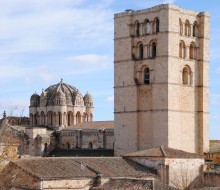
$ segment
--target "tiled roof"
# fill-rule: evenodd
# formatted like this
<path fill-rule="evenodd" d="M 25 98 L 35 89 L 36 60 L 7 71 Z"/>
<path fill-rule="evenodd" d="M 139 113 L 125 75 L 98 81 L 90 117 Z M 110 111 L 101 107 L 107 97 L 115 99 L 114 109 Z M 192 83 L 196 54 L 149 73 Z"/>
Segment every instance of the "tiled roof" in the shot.
<path fill-rule="evenodd" d="M 30 118 L 28 117 L 14 117 L 11 116 L 1 119 L 1 123 L 4 119 L 7 119 L 8 120 L 8 124 L 12 126 L 19 125 L 29 125 L 30 123 Z"/>
<path fill-rule="evenodd" d="M 114 121 L 94 121 L 92 122 L 87 122 L 79 124 L 63 129 L 65 132 L 65 130 L 80 129 L 114 129 Z"/>
<path fill-rule="evenodd" d="M 59 158 L 28 158 L 26 159 L 21 159 L 14 162 L 13 163 L 24 170 L 33 175 L 40 178 L 47 179 L 67 178 L 88 177 L 92 177 L 96 176 L 94 172 L 93 172 L 89 169 L 87 167 L 81 166 L 81 164 L 77 162 L 73 159 Z"/>
<path fill-rule="evenodd" d="M 132 179 L 126 178 L 128 179 L 111 179 L 107 182 L 105 183 L 101 186 L 97 188 L 94 188 L 94 190 L 96 189 L 99 190 L 177 190 L 177 189 L 166 185 L 161 183 L 160 181 L 156 180 L 153 182 L 153 180 L 134 179 Z M 154 185 L 152 184 L 154 183 Z"/>
<path fill-rule="evenodd" d="M 210 145 L 210 149 L 208 153 L 220 153 L 220 140 L 211 140 L 209 141 Z"/>
<path fill-rule="evenodd" d="M 140 165 L 133 161 L 124 159 L 120 157 L 107 157 L 103 158 L 99 157 L 93 158 L 86 157 L 88 158 L 83 157 L 85 158 L 78 158 L 78 160 L 88 166 L 94 169 L 100 173 L 103 175 L 101 176 L 112 177 L 136 177 L 153 176 L 154 172 L 151 170 L 145 167 Z"/>
<path fill-rule="evenodd" d="M 12 162 L 16 165 L 31 174 L 37 177 L 46 179 L 67 178 L 90 177 L 94 177 L 100 173 L 104 177 L 140 177 L 153 176 L 154 172 L 132 161 L 129 161 L 122 158 L 117 157 L 99 158 L 101 157 L 91 158 L 79 158 L 76 157 L 72 158 L 34 158 L 22 159 Z"/>
<path fill-rule="evenodd" d="M 175 158 L 202 158 L 204 157 L 194 153 L 191 153 L 184 151 L 167 147 L 168 146 L 161 146 L 159 147 L 153 148 L 144 150 L 131 153 L 124 155 L 124 157 L 158 157 Z"/>

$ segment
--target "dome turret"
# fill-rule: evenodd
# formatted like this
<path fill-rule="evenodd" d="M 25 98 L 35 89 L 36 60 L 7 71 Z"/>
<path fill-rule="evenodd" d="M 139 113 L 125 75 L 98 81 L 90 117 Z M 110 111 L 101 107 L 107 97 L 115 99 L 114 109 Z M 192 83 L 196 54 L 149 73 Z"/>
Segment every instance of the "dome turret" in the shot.
<path fill-rule="evenodd" d="M 93 107 L 93 98 L 91 94 L 87 91 L 87 92 L 84 97 L 83 99 L 84 99 L 85 106 L 89 107 Z"/>
<path fill-rule="evenodd" d="M 39 104 L 40 102 L 40 97 L 37 93 L 36 91 L 31 97 L 30 100 L 30 106 L 36 106 L 36 108 Z"/>

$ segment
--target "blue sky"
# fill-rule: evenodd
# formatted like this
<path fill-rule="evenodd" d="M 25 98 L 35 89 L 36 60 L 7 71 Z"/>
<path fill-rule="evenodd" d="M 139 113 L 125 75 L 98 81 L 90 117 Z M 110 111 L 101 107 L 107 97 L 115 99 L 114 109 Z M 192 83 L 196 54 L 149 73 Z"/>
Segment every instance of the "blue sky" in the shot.
<path fill-rule="evenodd" d="M 1 0 L 0 3 L 0 104 L 0 113 L 6 110 L 8 115 L 12 114 L 16 116 L 23 115 L 28 115 L 28 108 L 30 96 L 36 91 L 40 94 L 42 90 L 53 84 L 58 83 L 62 77 L 65 82 L 74 86 L 80 90 L 83 95 L 88 91 L 93 95 L 95 103 L 95 120 L 113 120 L 113 39 L 113 19 L 114 13 L 122 12 L 126 9 L 132 9 L 136 10 L 150 7 L 162 2 L 162 0 L 126 0 L 121 1 L 115 0 L 40 0 Z M 210 68 L 210 139 L 220 139 L 220 90 L 219 86 L 220 76 L 220 65 L 218 61 L 220 58 L 220 3 L 216 0 L 209 1 L 203 0 L 164 0 L 163 3 L 174 3 L 182 7 L 196 11 L 206 11 L 210 13 L 211 17 Z"/>

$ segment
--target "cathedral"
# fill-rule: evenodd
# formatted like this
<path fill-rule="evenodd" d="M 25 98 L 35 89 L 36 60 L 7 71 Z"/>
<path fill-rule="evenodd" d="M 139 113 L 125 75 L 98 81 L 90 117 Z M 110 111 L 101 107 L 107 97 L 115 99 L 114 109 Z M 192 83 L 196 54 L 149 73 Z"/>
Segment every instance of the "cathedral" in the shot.
<path fill-rule="evenodd" d="M 209 151 L 209 101 L 209 43 L 210 33 L 209 29 L 210 17 L 207 12 L 196 12 L 178 7 L 172 4 L 161 4 L 154 7 L 136 11 L 129 9 L 114 15 L 114 121 L 93 121 L 94 113 L 94 103 L 92 95 L 87 92 L 83 97 L 78 89 L 69 84 L 64 83 L 63 79 L 58 83 L 50 86 L 39 95 L 35 92 L 30 98 L 30 104 L 29 108 L 30 120 L 30 126 L 14 126 L 4 120 L 0 123 L 3 126 L 15 136 L 22 134 L 23 143 L 18 150 L 22 156 L 30 156 L 30 158 L 17 160 L 9 164 L 9 173 L 13 179 L 14 187 L 22 186 L 27 189 L 67 189 L 71 188 L 80 189 L 144 189 L 185 189 L 202 186 L 205 180 L 211 177 L 207 173 L 203 153 Z M 22 183 L 18 180 L 13 178 L 14 174 L 11 169 L 29 180 Z M 99 154 L 94 158 L 85 155 L 86 151 Z M 218 175 L 211 178 L 216 178 L 216 182 L 220 181 Z M 113 154 L 104 155 L 104 150 Z M 185 184 L 184 178 L 188 178 Z M 80 151 L 84 155 L 79 155 Z"/>

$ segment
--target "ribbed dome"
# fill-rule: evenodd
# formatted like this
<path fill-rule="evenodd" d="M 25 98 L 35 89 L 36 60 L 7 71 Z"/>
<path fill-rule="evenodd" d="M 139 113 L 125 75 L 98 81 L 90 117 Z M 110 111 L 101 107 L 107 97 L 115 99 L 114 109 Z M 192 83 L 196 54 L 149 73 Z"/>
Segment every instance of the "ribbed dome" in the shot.
<path fill-rule="evenodd" d="M 68 105 L 75 105 L 75 103 L 76 97 L 80 97 L 82 100 L 82 96 L 78 89 L 68 84 L 64 83 L 62 79 L 61 78 L 61 82 L 57 84 L 49 86 L 45 91 L 47 95 L 47 105 L 55 105 L 56 103 L 57 98 L 61 98 L 65 99 L 65 104 Z M 84 103 L 85 102 L 82 102 L 82 106 Z"/>

